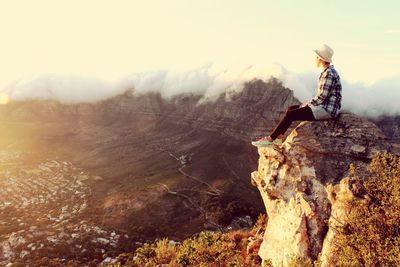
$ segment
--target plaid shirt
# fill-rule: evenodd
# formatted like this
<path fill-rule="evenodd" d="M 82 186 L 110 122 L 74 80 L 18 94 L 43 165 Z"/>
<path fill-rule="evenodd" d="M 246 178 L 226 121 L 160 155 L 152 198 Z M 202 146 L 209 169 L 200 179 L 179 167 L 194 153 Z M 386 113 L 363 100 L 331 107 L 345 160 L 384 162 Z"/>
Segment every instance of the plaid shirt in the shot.
<path fill-rule="evenodd" d="M 319 78 L 318 91 L 317 95 L 309 102 L 311 105 L 316 106 L 322 105 L 327 112 L 331 114 L 332 118 L 336 117 L 341 107 L 341 100 L 342 96 L 341 93 L 342 89 L 339 75 L 338 74 L 332 65 L 328 66 L 321 74 Z"/>

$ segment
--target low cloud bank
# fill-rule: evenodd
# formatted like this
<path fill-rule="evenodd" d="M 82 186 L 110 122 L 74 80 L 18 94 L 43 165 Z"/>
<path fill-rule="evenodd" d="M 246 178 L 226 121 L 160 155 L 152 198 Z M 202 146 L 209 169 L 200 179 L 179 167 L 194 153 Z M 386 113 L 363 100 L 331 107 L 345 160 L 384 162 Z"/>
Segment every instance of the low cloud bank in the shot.
<path fill-rule="evenodd" d="M 203 100 L 213 101 L 222 93 L 238 92 L 243 89 L 244 82 L 257 78 L 267 81 L 273 76 L 281 80 L 284 86 L 293 90 L 296 97 L 302 102 L 307 101 L 315 95 L 319 71 L 312 72 L 296 73 L 289 71 L 279 64 L 259 65 L 244 65 L 220 66 L 214 63 L 210 63 L 203 66 L 183 71 L 171 70 L 158 70 L 135 73 L 120 80 L 111 82 L 92 77 L 56 75 L 44 75 L 26 80 L 21 80 L 1 89 L 0 92 L 7 95 L 11 101 L 35 99 L 48 99 L 57 100 L 64 103 L 92 102 L 108 98 L 121 93 L 129 89 L 134 89 L 135 93 L 140 94 L 150 92 L 159 92 L 163 97 L 168 98 L 176 94 L 189 93 L 204 95 Z M 400 75 L 380 80 L 371 85 L 360 83 L 350 83 L 342 79 L 343 91 L 343 102 L 342 108 L 359 114 L 374 117 L 381 115 L 400 115 L 400 105 L 398 101 L 400 97 Z"/>

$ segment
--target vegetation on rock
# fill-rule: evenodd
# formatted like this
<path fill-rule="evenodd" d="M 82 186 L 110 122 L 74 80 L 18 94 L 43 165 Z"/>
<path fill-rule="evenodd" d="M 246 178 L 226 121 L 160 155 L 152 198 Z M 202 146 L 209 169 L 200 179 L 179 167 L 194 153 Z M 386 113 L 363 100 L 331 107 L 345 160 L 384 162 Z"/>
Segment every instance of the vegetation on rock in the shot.
<path fill-rule="evenodd" d="M 257 254 L 262 238 L 259 233 L 265 229 L 267 218 L 265 214 L 261 214 L 252 229 L 244 230 L 239 230 L 226 233 L 218 232 L 204 231 L 197 234 L 190 238 L 186 239 L 180 244 L 175 244 L 170 242 L 165 238 L 153 243 L 146 243 L 135 251 L 134 257 L 128 254 L 121 254 L 118 258 L 114 266 L 161 266 L 163 263 L 166 266 L 208 266 L 250 266 L 261 266 L 261 259 Z"/>
<path fill-rule="evenodd" d="M 352 170 L 352 175 L 360 179 L 365 192 L 362 200 L 356 198 L 349 204 L 353 207 L 346 222 L 336 229 L 340 233 L 334 243 L 337 250 L 337 266 L 400 266 L 400 157 L 384 152 L 376 155 L 373 159 L 363 177 L 357 177 L 358 173 L 364 173 L 363 170 Z"/>

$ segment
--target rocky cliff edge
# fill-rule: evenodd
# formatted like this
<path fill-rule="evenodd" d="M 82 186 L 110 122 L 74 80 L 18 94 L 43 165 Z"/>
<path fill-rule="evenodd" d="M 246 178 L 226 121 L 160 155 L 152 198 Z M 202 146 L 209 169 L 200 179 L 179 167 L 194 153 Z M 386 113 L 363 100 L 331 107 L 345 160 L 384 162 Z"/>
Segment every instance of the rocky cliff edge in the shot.
<path fill-rule="evenodd" d="M 351 113 L 342 113 L 336 120 L 309 122 L 302 122 L 293 130 L 281 146 L 258 148 L 259 158 L 258 170 L 252 173 L 252 183 L 258 187 L 266 208 L 268 220 L 259 254 L 263 261 L 270 259 L 274 266 L 287 266 L 293 256 L 308 258 L 315 260 L 320 253 L 323 266 L 330 266 L 334 256 L 334 250 L 330 241 L 336 237 L 332 228 L 337 222 L 344 218 L 349 208 L 346 204 L 350 198 L 357 197 L 361 190 L 357 181 L 348 177 L 350 163 L 356 166 L 368 164 L 375 153 L 384 150 L 390 150 L 390 146 L 386 140 L 385 136 L 376 125 Z"/>

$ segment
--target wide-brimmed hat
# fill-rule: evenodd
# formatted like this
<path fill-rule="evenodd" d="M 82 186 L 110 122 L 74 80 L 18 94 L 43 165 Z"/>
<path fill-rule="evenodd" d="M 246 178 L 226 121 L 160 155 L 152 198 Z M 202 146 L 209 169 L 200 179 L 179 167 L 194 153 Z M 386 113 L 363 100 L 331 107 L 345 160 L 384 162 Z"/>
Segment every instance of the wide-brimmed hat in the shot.
<path fill-rule="evenodd" d="M 320 59 L 326 62 L 332 63 L 332 57 L 334 53 L 333 49 L 327 45 L 325 44 L 324 43 L 321 47 L 321 48 L 313 50 Z"/>

